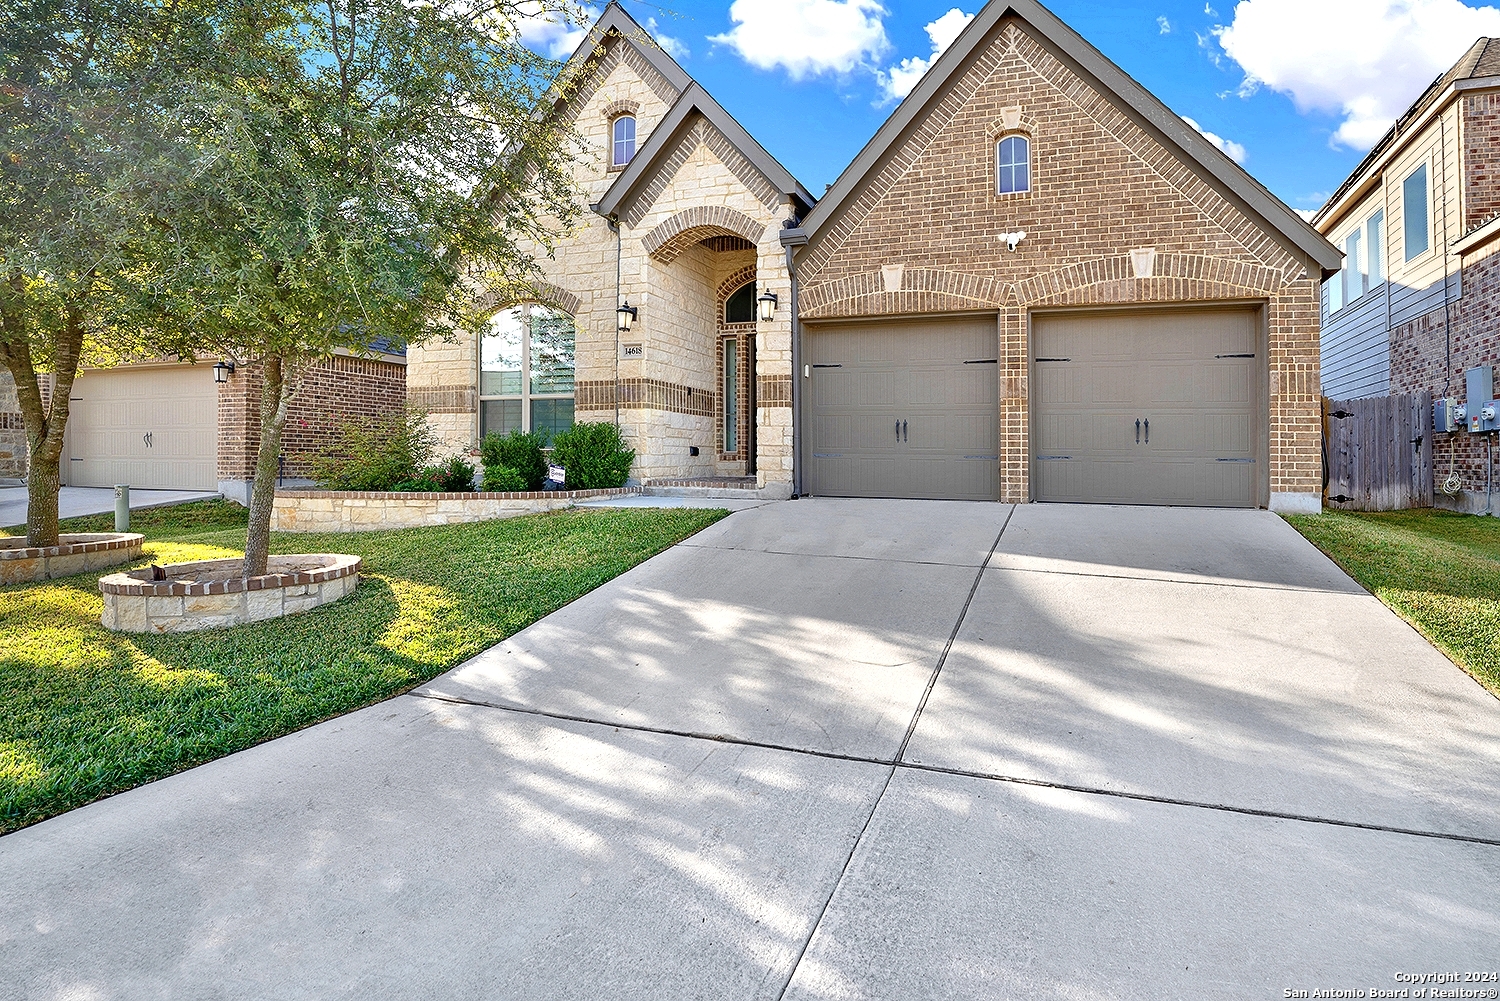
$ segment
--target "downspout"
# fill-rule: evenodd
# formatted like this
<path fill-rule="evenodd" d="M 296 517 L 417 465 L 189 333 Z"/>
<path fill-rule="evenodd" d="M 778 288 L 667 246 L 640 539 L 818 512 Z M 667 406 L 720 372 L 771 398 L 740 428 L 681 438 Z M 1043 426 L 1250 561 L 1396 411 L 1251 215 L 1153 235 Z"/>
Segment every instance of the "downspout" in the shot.
<path fill-rule="evenodd" d="M 1445 375 L 1445 398 L 1450 395 L 1452 378 L 1451 340 L 1451 301 L 1449 279 L 1450 240 L 1447 210 L 1447 180 L 1446 111 L 1439 115 L 1442 199 L 1441 204 L 1442 209 L 1444 278 Z"/>
<path fill-rule="evenodd" d="M 781 241 L 786 251 L 786 259 L 789 281 L 792 365 L 791 397 L 792 415 L 792 497 L 800 497 L 803 492 L 801 452 L 801 407 L 803 377 L 802 369 L 801 330 L 798 300 L 798 284 L 794 258 L 794 249 L 808 243 L 807 233 L 797 225 L 796 219 L 788 219 L 780 235 Z"/>
<path fill-rule="evenodd" d="M 609 229 L 616 237 L 616 308 L 622 304 L 621 296 L 622 278 L 621 266 L 622 248 L 622 234 L 617 215 L 603 215 L 597 202 L 589 205 L 589 209 L 603 216 Z M 618 430 L 620 426 L 620 374 L 619 370 L 620 352 L 620 333 L 617 315 L 613 319 L 615 334 L 614 371 L 613 393 L 615 414 L 614 423 Z"/>

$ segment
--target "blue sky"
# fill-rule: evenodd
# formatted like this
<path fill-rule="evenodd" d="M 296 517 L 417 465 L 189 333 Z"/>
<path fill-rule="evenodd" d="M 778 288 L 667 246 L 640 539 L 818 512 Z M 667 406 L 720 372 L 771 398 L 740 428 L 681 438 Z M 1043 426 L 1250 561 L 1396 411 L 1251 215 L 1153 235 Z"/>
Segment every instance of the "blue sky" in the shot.
<path fill-rule="evenodd" d="M 1481 35 L 1500 35 L 1500 9 L 1462 0 L 1247 0 L 1219 4 L 1184 0 L 1050 0 L 1048 7 L 1177 113 L 1216 137 L 1255 177 L 1297 210 L 1316 209 L 1402 110 Z M 894 108 L 897 98 L 981 4 L 970 0 L 736 0 L 668 0 L 659 5 L 623 0 L 631 15 L 654 32 L 695 78 L 814 193 L 820 196 Z M 569 39 L 548 31 L 533 44 L 561 50 Z"/>

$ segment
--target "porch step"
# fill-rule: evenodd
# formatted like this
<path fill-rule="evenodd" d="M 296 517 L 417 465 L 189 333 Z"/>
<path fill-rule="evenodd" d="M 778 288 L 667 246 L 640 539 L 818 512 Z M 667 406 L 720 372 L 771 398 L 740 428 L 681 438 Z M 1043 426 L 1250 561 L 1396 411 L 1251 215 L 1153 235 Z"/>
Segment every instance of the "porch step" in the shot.
<path fill-rule="evenodd" d="M 667 478 L 649 479 L 643 482 L 642 493 L 648 496 L 683 497 L 699 497 L 733 499 L 757 499 L 761 496 L 757 489 L 755 477 L 706 477 L 702 478 Z"/>

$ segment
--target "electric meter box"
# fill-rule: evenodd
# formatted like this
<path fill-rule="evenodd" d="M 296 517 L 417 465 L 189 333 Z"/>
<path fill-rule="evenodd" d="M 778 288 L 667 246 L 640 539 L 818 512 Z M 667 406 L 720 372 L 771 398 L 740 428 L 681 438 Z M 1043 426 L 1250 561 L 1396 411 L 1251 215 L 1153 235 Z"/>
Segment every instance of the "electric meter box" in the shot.
<path fill-rule="evenodd" d="M 1465 374 L 1467 396 L 1465 408 L 1469 431 L 1474 433 L 1494 429 L 1493 417 L 1491 425 L 1487 426 L 1483 411 L 1495 397 L 1493 382 L 1493 366 L 1485 365 L 1468 369 Z"/>
<path fill-rule="evenodd" d="M 1433 405 L 1433 430 L 1437 433 L 1449 433 L 1458 431 L 1463 429 L 1463 416 L 1455 398 L 1442 398 L 1435 401 Z"/>

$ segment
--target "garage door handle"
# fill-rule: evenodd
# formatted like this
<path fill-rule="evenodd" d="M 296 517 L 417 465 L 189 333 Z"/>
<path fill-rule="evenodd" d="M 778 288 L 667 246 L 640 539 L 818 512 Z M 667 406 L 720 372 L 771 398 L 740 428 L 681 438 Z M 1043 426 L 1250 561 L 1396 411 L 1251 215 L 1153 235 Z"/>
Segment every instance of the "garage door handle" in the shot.
<path fill-rule="evenodd" d="M 901 422 L 902 427 L 903 439 L 904 441 L 909 442 L 909 432 L 907 426 L 907 421 L 903 419 Z"/>
<path fill-rule="evenodd" d="M 901 422 L 898 418 L 895 422 L 895 438 L 898 443 L 901 439 Z"/>
<path fill-rule="evenodd" d="M 1137 418 L 1135 423 L 1136 429 L 1136 434 L 1135 438 L 1136 444 L 1141 444 L 1141 419 Z"/>
<path fill-rule="evenodd" d="M 1145 444 L 1149 444 L 1149 418 L 1144 420 L 1145 438 Z"/>

